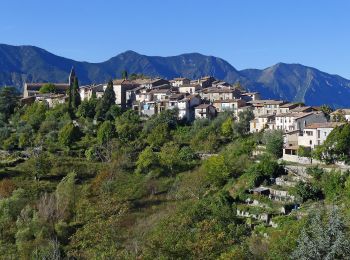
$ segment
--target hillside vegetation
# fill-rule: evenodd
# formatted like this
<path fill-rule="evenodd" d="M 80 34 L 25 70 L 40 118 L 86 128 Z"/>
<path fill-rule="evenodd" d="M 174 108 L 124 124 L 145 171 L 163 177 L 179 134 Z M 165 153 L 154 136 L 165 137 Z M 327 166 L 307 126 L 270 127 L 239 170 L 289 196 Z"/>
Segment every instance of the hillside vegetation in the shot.
<path fill-rule="evenodd" d="M 248 193 L 249 189 L 263 185 L 277 189 L 283 189 L 272 183 L 273 178 L 289 175 L 283 164 L 278 161 L 278 148 L 281 142 L 279 133 L 267 135 L 260 134 L 249 135 L 249 121 L 252 117 L 251 112 L 240 113 L 239 120 L 234 120 L 230 113 L 223 113 L 213 120 L 197 120 L 191 125 L 177 120 L 177 111 L 168 110 L 146 120 L 130 110 L 122 111 L 107 94 L 100 100 L 94 98 L 71 107 L 67 104 L 62 104 L 50 109 L 40 102 L 23 106 L 18 105 L 15 93 L 12 88 L 2 88 L 0 92 L 0 144 L 1 148 L 0 175 L 0 259 L 290 259 L 346 259 L 350 254 L 348 224 L 349 218 L 350 180 L 349 173 L 326 172 L 319 168 L 306 169 L 310 179 L 287 189 L 295 198 L 297 207 L 283 215 L 279 209 L 284 203 L 259 195 Z M 236 210 L 252 212 L 250 214 L 271 213 L 271 222 L 238 215 Z M 259 144 L 266 144 L 266 151 L 259 155 L 254 155 Z M 258 208 L 246 203 L 248 199 L 259 201 Z"/>

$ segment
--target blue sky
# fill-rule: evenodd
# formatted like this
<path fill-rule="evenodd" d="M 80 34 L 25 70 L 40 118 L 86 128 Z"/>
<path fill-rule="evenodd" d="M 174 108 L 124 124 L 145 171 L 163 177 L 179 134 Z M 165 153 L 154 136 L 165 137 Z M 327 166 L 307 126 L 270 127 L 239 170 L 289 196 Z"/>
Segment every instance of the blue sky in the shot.
<path fill-rule="evenodd" d="M 223 58 L 238 69 L 253 68 L 265 68 L 278 62 L 297 63 L 315 67 L 324 71 L 350 78 L 350 1 L 344 0 L 219 0 L 98 0 L 61 0 L 57 1 L 31 0 L 0 0 L 0 43 L 19 45 L 35 45 L 61 56 L 92 62 L 100 62 L 127 50 L 132 50 L 148 55 L 168 56 L 191 52 L 198 52 Z"/>

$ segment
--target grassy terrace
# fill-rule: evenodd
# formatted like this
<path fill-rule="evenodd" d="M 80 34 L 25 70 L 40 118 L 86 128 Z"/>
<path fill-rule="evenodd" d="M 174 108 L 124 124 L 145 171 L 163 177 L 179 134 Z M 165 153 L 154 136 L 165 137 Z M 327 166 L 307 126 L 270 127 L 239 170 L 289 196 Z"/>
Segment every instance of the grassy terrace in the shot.
<path fill-rule="evenodd" d="M 281 213 L 278 207 L 268 208 L 264 208 L 256 206 L 254 206 L 243 204 L 239 204 L 238 206 L 237 204 L 237 209 L 241 211 L 249 212 L 251 214 L 264 214 L 262 213 L 271 214 L 281 214 Z"/>
<path fill-rule="evenodd" d="M 274 184 L 273 184 L 269 186 L 268 187 L 275 190 L 278 190 L 290 192 L 293 188 L 291 187 L 282 186 Z"/>
<path fill-rule="evenodd" d="M 290 205 L 290 203 L 282 201 L 278 201 L 272 200 L 267 196 L 262 195 L 248 194 L 246 197 L 246 199 L 250 198 L 252 200 L 256 200 L 265 205 L 271 208 L 275 208 L 273 207 L 279 208 L 284 205 Z"/>

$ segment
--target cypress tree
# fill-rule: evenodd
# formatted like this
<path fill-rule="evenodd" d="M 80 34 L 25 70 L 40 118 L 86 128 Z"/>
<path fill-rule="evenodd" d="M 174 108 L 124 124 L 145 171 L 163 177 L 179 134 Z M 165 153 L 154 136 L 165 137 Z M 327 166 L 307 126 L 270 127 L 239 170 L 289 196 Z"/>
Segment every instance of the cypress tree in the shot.
<path fill-rule="evenodd" d="M 100 100 L 96 109 L 96 114 L 98 119 L 103 119 L 108 111 L 112 105 L 114 105 L 116 100 L 115 93 L 113 88 L 113 84 L 112 80 L 110 80 L 107 85 L 107 87 L 104 93 L 103 98 Z"/>
<path fill-rule="evenodd" d="M 79 92 L 79 87 L 78 78 L 76 77 L 75 76 L 72 90 L 72 107 L 75 109 L 77 109 L 80 104 L 81 104 L 81 100 Z"/>
<path fill-rule="evenodd" d="M 104 106 L 104 110 L 107 112 L 111 106 L 115 104 L 116 99 L 115 94 L 113 87 L 113 83 L 112 80 L 110 80 L 107 85 L 107 87 L 104 94 L 103 99 Z"/>
<path fill-rule="evenodd" d="M 128 79 L 128 74 L 127 70 L 123 70 L 122 73 L 122 79 Z"/>
<path fill-rule="evenodd" d="M 67 91 L 68 93 L 67 92 L 68 98 L 68 108 L 70 112 L 72 109 L 72 93 L 73 95 L 72 91 L 73 93 L 72 89 L 73 89 L 72 83 L 71 83 Z"/>

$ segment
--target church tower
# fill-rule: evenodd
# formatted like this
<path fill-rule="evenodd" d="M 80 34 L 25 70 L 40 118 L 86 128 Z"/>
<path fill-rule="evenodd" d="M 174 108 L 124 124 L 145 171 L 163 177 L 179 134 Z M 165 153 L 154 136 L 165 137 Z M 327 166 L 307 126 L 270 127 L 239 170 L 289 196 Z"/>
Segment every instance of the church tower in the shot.
<path fill-rule="evenodd" d="M 74 66 L 73 65 L 70 73 L 69 76 L 69 85 L 72 86 L 74 82 L 74 80 L 76 77 Z"/>

